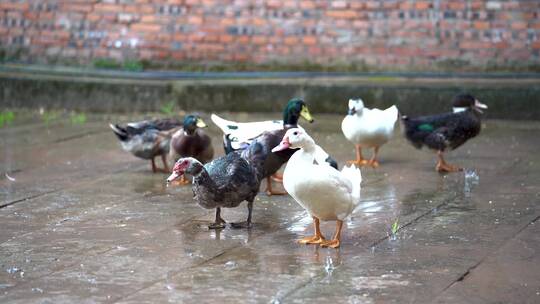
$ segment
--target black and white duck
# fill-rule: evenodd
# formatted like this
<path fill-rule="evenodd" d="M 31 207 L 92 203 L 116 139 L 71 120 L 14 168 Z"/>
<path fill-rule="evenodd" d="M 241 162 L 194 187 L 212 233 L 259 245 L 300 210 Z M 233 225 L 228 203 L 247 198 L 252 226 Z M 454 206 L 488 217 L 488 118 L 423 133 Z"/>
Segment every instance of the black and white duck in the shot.
<path fill-rule="evenodd" d="M 445 160 L 443 156 L 444 152 L 458 148 L 470 139 L 478 135 L 481 129 L 481 119 L 482 109 L 488 109 L 486 105 L 479 102 L 476 98 L 469 94 L 458 94 L 453 99 L 454 112 L 450 113 L 412 118 L 402 115 L 401 120 L 404 127 L 404 132 L 407 139 L 411 142 L 413 146 L 419 149 L 425 146 L 437 152 L 438 158 L 438 162 L 435 169 L 440 172 L 452 172 L 461 171 L 462 168 L 449 164 Z"/>
<path fill-rule="evenodd" d="M 161 171 L 166 173 L 170 173 L 166 157 L 169 151 L 171 135 L 178 129 L 182 127 L 182 122 L 177 119 L 154 119 L 128 123 L 124 125 L 114 124 L 108 124 L 119 140 L 124 150 L 131 153 L 137 157 L 151 160 L 152 170 L 154 172 Z M 155 157 L 161 156 L 164 167 L 163 169 L 157 169 L 155 162 Z"/>
<path fill-rule="evenodd" d="M 286 131 L 291 128 L 299 128 L 303 130 L 298 124 L 299 117 L 302 117 L 310 123 L 314 121 L 305 102 L 299 98 L 293 98 L 287 104 L 283 112 L 283 120 L 241 123 L 225 120 L 214 114 L 212 116 L 213 121 L 224 133 L 224 145 L 226 153 L 234 151 L 241 151 L 241 155 L 249 161 L 256 169 L 258 178 L 262 180 L 266 177 L 266 191 L 267 195 L 286 194 L 273 189 L 271 181 L 272 175 L 276 180 L 281 181 L 282 177 L 275 174 L 288 160 L 296 150 L 286 150 L 273 153 L 272 149 L 279 144 Z M 316 160 L 320 163 L 326 163 L 337 168 L 337 162 L 332 158 L 319 146 L 317 146 Z"/>
<path fill-rule="evenodd" d="M 233 228 L 251 227 L 253 201 L 258 192 L 260 182 L 253 167 L 243 158 L 237 153 L 229 153 L 210 162 L 204 165 L 194 158 L 189 157 L 180 159 L 175 163 L 172 174 L 167 178 L 167 184 L 186 174 L 193 175 L 193 188 L 194 198 L 201 207 L 208 209 L 216 208 L 215 222 L 209 225 L 209 229 L 217 229 L 224 228 L 226 223 L 221 217 L 221 208 L 231 208 L 236 207 L 244 201 L 248 201 L 248 216 L 246 221 L 241 223 L 230 223 Z"/>
<path fill-rule="evenodd" d="M 212 160 L 214 153 L 211 138 L 202 129 L 208 127 L 203 120 L 197 115 L 187 115 L 184 119 L 182 128 L 176 130 L 172 136 L 170 143 L 169 157 L 174 161 L 178 160 L 179 158 L 192 157 L 204 164 Z M 184 176 L 182 176 L 180 183 L 184 184 L 188 183 Z"/>

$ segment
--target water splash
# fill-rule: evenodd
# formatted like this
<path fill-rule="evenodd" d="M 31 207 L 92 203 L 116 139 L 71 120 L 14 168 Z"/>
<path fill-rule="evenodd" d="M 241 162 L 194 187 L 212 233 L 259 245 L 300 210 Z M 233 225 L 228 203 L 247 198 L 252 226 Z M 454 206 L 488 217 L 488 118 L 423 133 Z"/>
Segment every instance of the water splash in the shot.
<path fill-rule="evenodd" d="M 335 268 L 333 261 L 333 260 L 330 256 L 326 256 L 325 262 L 325 266 L 324 268 L 327 275 L 327 276 L 331 276 Z"/>
<path fill-rule="evenodd" d="M 466 197 L 469 197 L 474 187 L 478 185 L 480 180 L 479 176 L 475 170 L 472 170 L 468 169 L 464 171 L 464 187 L 463 191 Z"/>
<path fill-rule="evenodd" d="M 11 267 L 10 266 L 7 270 L 6 268 L 7 273 L 12 274 L 16 274 L 14 273 L 21 272 L 22 270 L 22 269 L 15 266 Z"/>
<path fill-rule="evenodd" d="M 229 261 L 224 264 L 226 265 L 224 265 L 227 270 L 232 270 L 238 267 L 237 263 L 234 261 Z"/>

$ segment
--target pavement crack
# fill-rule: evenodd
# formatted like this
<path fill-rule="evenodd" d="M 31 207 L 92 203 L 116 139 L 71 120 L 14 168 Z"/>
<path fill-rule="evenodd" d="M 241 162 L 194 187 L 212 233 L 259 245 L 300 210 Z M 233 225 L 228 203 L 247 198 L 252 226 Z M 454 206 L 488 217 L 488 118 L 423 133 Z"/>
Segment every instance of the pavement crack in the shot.
<path fill-rule="evenodd" d="M 51 190 L 37 194 L 25 197 L 11 201 L 8 202 L 0 205 L 0 209 L 4 208 L 17 203 L 22 202 L 36 198 L 49 194 L 57 192 L 61 190 L 62 189 L 54 189 L 56 190 Z"/>
<path fill-rule="evenodd" d="M 437 297 L 458 283 L 462 282 L 467 279 L 470 274 L 487 259 L 492 255 L 495 254 L 510 241 L 512 240 L 524 230 L 531 225 L 535 224 L 540 218 L 540 215 L 539 215 L 525 225 L 516 232 L 513 236 L 509 238 L 505 241 L 496 249 L 491 251 L 483 257 L 478 262 L 466 269 L 464 273 L 459 276 L 458 278 L 453 281 L 438 293 Z"/>
<path fill-rule="evenodd" d="M 81 138 L 92 135 L 104 133 L 109 132 L 106 130 L 95 130 L 97 131 L 85 132 L 87 133 L 78 134 L 70 136 L 64 138 L 60 138 L 51 142 L 54 144 L 60 143 L 72 140 Z"/>

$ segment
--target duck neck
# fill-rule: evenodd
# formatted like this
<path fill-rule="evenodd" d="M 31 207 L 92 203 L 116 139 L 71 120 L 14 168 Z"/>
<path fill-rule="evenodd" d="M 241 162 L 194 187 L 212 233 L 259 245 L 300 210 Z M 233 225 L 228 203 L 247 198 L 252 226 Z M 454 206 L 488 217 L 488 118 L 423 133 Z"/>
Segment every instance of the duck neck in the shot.
<path fill-rule="evenodd" d="M 299 118 L 299 114 L 298 113 L 294 113 L 288 109 L 287 108 L 284 112 L 283 121 L 284 128 L 289 128 L 296 127 L 298 123 Z"/>
<path fill-rule="evenodd" d="M 191 136 L 195 134 L 196 128 L 192 128 L 184 126 L 184 133 L 187 135 Z"/>
<path fill-rule="evenodd" d="M 198 172 L 192 174 L 194 178 L 194 183 L 202 187 L 204 187 L 210 189 L 215 189 L 216 185 L 214 181 L 210 176 L 204 167 Z"/>
<path fill-rule="evenodd" d="M 310 141 L 306 142 L 298 153 L 301 158 L 306 161 L 312 164 L 315 157 L 316 146 L 314 142 L 313 141 Z"/>

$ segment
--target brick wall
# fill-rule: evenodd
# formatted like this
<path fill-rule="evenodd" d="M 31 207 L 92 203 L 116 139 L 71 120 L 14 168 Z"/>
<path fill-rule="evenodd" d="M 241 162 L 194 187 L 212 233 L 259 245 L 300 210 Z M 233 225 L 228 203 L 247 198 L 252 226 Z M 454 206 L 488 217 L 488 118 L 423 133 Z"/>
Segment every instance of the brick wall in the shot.
<path fill-rule="evenodd" d="M 540 0 L 372 0 L 364 1 L 282 0 L 71 0 L 0 0 L 0 43 L 4 52 L 34 62 L 76 61 L 89 63 L 98 58 L 128 59 L 179 62 L 215 61 L 220 62 L 290 63 L 309 61 L 324 64 L 339 62 L 363 62 L 369 65 L 386 66 L 430 66 L 437 62 L 454 59 L 484 66 L 489 61 L 503 64 L 516 62 L 534 62 L 539 59 L 540 41 Z"/>

